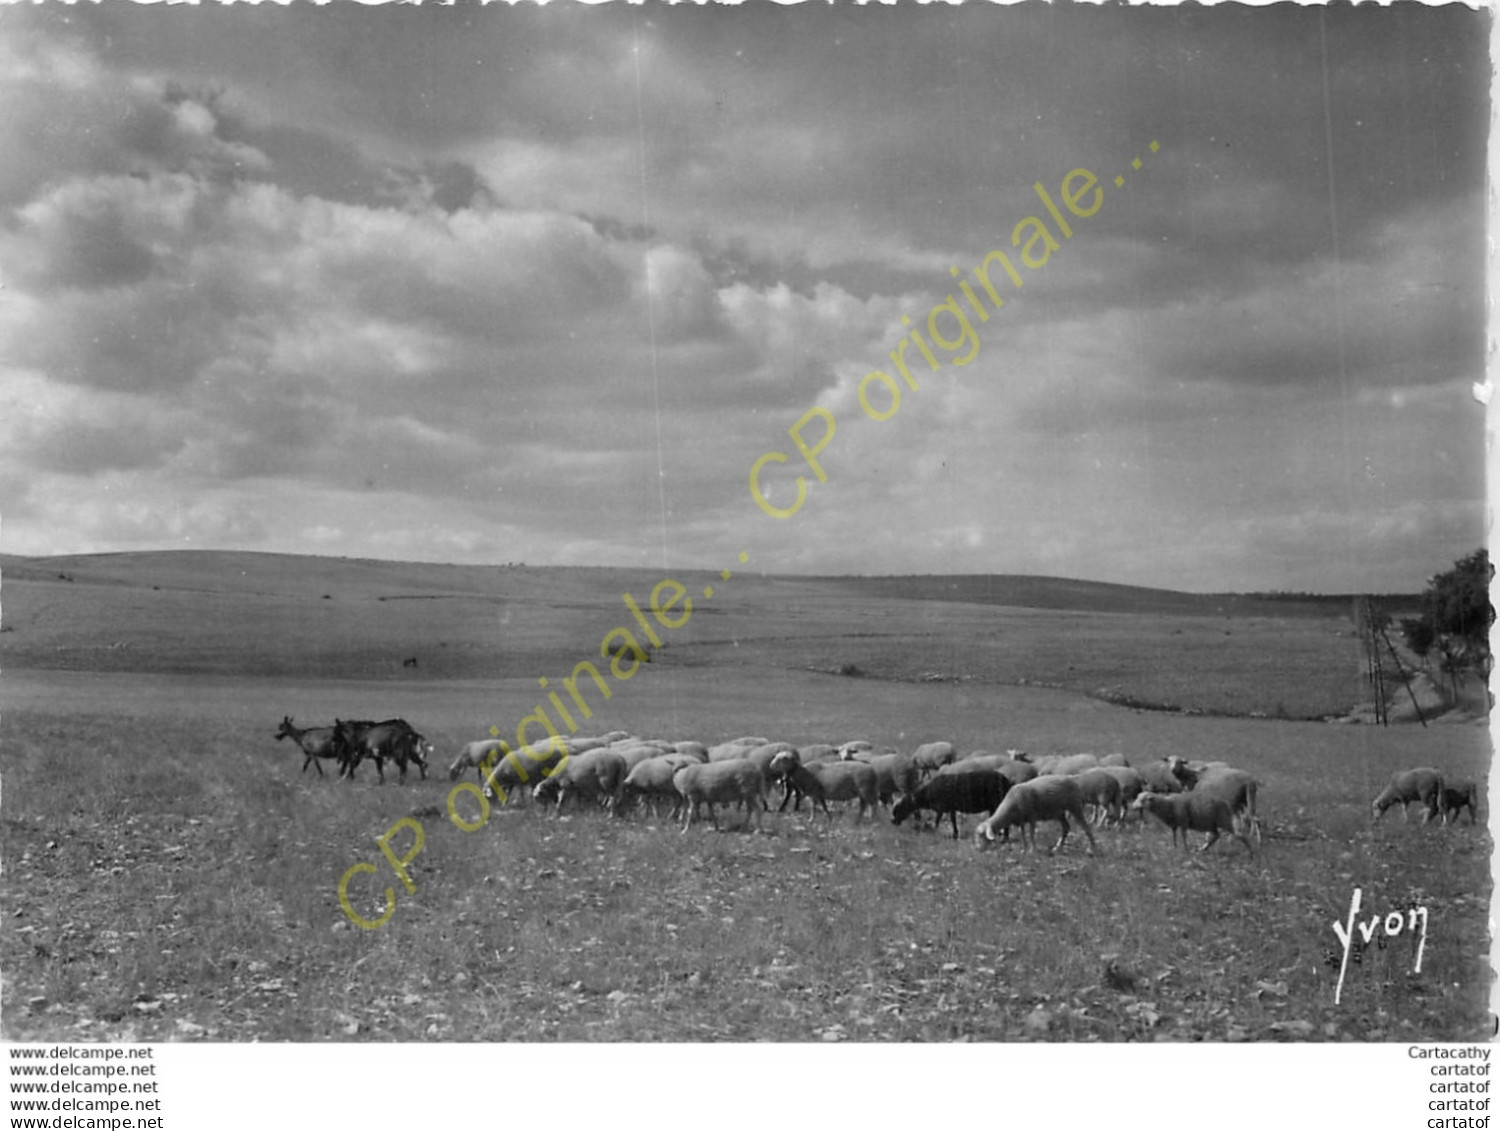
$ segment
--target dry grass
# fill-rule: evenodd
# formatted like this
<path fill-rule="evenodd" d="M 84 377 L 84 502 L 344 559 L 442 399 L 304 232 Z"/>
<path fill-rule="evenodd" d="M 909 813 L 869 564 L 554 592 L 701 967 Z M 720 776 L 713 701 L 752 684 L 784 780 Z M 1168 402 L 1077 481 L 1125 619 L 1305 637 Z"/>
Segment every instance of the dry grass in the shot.
<path fill-rule="evenodd" d="M 299 771 L 302 756 L 271 737 L 281 717 L 404 714 L 447 750 L 531 709 L 540 668 L 472 684 L 426 674 L 400 681 L 222 674 L 148 675 L 15 668 L 10 643 L 49 626 L 53 642 L 86 642 L 90 614 L 141 596 L 129 590 L 68 606 L 54 590 L 80 583 L 33 584 L 56 603 L 18 599 L 7 579 L 6 687 L 1 959 L 6 975 L 2 1022 L 10 1039 L 605 1040 L 1472 1040 L 1488 1033 L 1488 831 L 1369 822 L 1367 803 L 1393 769 L 1427 762 L 1484 781 L 1487 737 L 1474 726 L 1387 729 L 1136 712 L 1060 690 L 987 682 L 984 657 L 1007 656 L 979 616 L 944 619 L 942 643 L 962 680 L 854 679 L 804 670 L 875 662 L 850 650 L 851 608 L 783 607 L 783 632 L 723 613 L 698 640 L 680 639 L 618 692 L 594 726 L 709 740 L 758 731 L 795 742 L 860 737 L 904 747 L 939 736 L 972 748 L 1120 749 L 1137 759 L 1173 753 L 1224 758 L 1257 773 L 1268 840 L 1254 861 L 1237 844 L 1185 855 L 1160 827 L 1103 831 L 1096 859 L 1075 836 L 1056 857 L 1028 856 L 888 824 L 772 817 L 764 834 L 677 829 L 663 821 L 497 809 L 484 830 L 463 834 L 445 819 L 446 779 L 378 787 L 368 767 L 353 785 Z M 1430 933 L 1421 975 L 1412 975 L 1404 943 L 1367 952 L 1333 1005 L 1334 970 L 1324 961 L 1357 886 L 1367 915 L 1418 902 L 1430 909 Z M 1131 615 L 1143 681 L 1195 683 L 1181 636 L 1214 628 Z M 1056 639 L 1056 658 L 1096 663 L 1098 640 L 1114 640 L 1124 671 L 1124 631 L 1086 619 L 1002 610 L 996 615 L 1043 618 L 1024 640 Z M 373 839 L 413 812 L 427 833 L 409 897 L 387 871 Z M 339 875 L 361 859 L 382 867 L 350 888 L 363 914 L 373 914 L 388 883 L 401 894 L 390 926 L 369 933 L 350 926 L 336 903 Z M 248 667 L 266 664 L 287 644 L 222 592 L 199 599 L 234 613 Z M 584 604 L 602 635 L 614 586 L 587 597 L 577 588 L 541 599 Z M 874 614 L 912 625 L 931 615 L 894 602 Z M 1323 629 L 1302 638 L 1311 651 L 1354 644 Z M 1244 668 L 1247 697 L 1268 674 L 1271 661 Z M 368 626 L 350 644 L 356 656 L 378 655 Z M 1233 637 L 1267 642 L 1253 625 L 1234 622 Z M 148 672 L 172 659 L 141 644 Z M 520 654 L 536 660 L 535 639 L 516 634 Z"/>

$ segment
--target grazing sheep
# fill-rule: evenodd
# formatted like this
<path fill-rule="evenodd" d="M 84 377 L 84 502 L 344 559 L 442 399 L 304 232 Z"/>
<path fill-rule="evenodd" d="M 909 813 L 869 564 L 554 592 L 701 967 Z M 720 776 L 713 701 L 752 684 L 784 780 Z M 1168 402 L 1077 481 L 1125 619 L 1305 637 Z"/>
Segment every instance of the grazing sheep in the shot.
<path fill-rule="evenodd" d="M 593 750 L 571 758 L 555 772 L 538 783 L 533 792 L 533 799 L 540 804 L 545 804 L 556 798 L 555 816 L 560 815 L 567 799 L 572 796 L 595 800 L 608 808 L 613 808 L 618 802 L 620 790 L 627 773 L 625 759 L 613 750 L 605 748 Z"/>
<path fill-rule="evenodd" d="M 493 752 L 497 758 L 503 756 L 503 748 L 509 745 L 498 739 L 492 739 L 472 742 L 465 745 L 449 768 L 449 780 L 455 780 L 468 768 L 474 768 L 482 784 L 483 774 L 480 768 L 485 759 Z"/>
<path fill-rule="evenodd" d="M 674 753 L 688 754 L 693 756 L 697 761 L 704 762 L 708 761 L 708 748 L 701 742 L 688 740 L 673 743 Z"/>
<path fill-rule="evenodd" d="M 765 779 L 757 767 L 743 759 L 717 763 L 692 764 L 677 770 L 673 779 L 676 789 L 688 803 L 688 812 L 681 831 L 686 834 L 697 814 L 699 804 L 706 801 L 715 829 L 719 828 L 715 804 L 743 803 L 749 808 L 745 828 L 754 820 L 758 831 L 761 826 L 761 815 L 765 807 Z"/>
<path fill-rule="evenodd" d="M 708 763 L 714 763 L 742 759 L 749 750 L 766 744 L 770 741 L 764 739 L 752 741 L 737 740 L 716 745 L 708 749 Z"/>
<path fill-rule="evenodd" d="M 820 805 L 831 822 L 832 814 L 826 803 L 830 800 L 841 801 L 856 800 L 860 803 L 855 824 L 863 820 L 867 807 L 872 815 L 878 804 L 878 776 L 873 767 L 857 761 L 816 762 L 808 766 L 802 765 L 795 751 L 782 751 L 775 756 L 770 767 L 773 776 L 787 779 L 816 805 Z"/>
<path fill-rule="evenodd" d="M 1130 767 L 1130 762 L 1124 753 L 1114 752 L 1099 757 L 1099 765 L 1106 768 L 1111 767 Z"/>
<path fill-rule="evenodd" d="M 805 746 L 799 748 L 799 756 L 804 765 L 816 761 L 839 760 L 838 747 L 827 743 L 818 743 Z"/>
<path fill-rule="evenodd" d="M 1022 830 L 1023 852 L 1035 848 L 1035 828 L 1038 821 L 1055 820 L 1060 824 L 1061 836 L 1048 852 L 1053 854 L 1065 841 L 1070 830 L 1068 817 L 1073 816 L 1088 838 L 1090 855 L 1097 850 L 1097 843 L 1083 813 L 1083 792 L 1076 777 L 1064 775 L 1044 775 L 1010 789 L 990 817 L 977 826 L 974 834 L 976 843 L 980 847 L 995 839 L 995 833 L 1018 825 Z"/>
<path fill-rule="evenodd" d="M 1028 761 L 1012 759 L 998 764 L 995 768 L 1012 785 L 1032 780 L 1038 776 L 1037 767 Z"/>
<path fill-rule="evenodd" d="M 899 826 L 908 816 L 926 809 L 934 812 L 939 826 L 944 815 L 949 816 L 955 841 L 959 836 L 957 813 L 992 813 L 1002 801 L 1011 787 L 1009 782 L 1001 773 L 981 767 L 974 770 L 961 769 L 966 763 L 961 763 L 936 774 L 899 801 L 892 810 L 892 823 Z"/>
<path fill-rule="evenodd" d="M 1131 808 L 1150 813 L 1172 829 L 1174 847 L 1180 834 L 1184 850 L 1188 844 L 1188 832 L 1200 830 L 1209 834 L 1199 851 L 1205 851 L 1217 842 L 1221 833 L 1228 832 L 1245 845 L 1254 856 L 1254 845 L 1244 832 L 1242 820 L 1236 816 L 1230 803 L 1221 797 L 1192 791 L 1174 795 L 1160 794 L 1147 789 L 1137 797 Z"/>
<path fill-rule="evenodd" d="M 623 758 L 625 763 L 626 773 L 642 762 L 673 751 L 665 750 L 659 745 L 648 743 L 634 743 L 627 745 L 604 747 Z"/>
<path fill-rule="evenodd" d="M 702 764 L 689 753 L 675 753 L 643 761 L 628 771 L 621 788 L 620 799 L 615 809 L 616 816 L 621 816 L 643 798 L 649 806 L 653 816 L 659 815 L 658 804 L 663 798 L 672 802 L 671 818 L 675 819 L 680 813 L 683 799 L 674 782 L 675 773 L 686 766 Z"/>
<path fill-rule="evenodd" d="M 1445 783 L 1441 771 L 1428 767 L 1420 767 L 1395 773 L 1386 787 L 1372 802 L 1372 819 L 1379 819 L 1386 809 L 1398 802 L 1401 806 L 1404 820 L 1409 820 L 1408 805 L 1414 801 L 1422 803 L 1426 810 L 1423 820 L 1424 825 L 1437 816 Z"/>
<path fill-rule="evenodd" d="M 1085 806 L 1093 806 L 1095 810 L 1095 823 L 1101 823 L 1107 817 L 1112 820 L 1118 820 L 1121 812 L 1122 800 L 1120 782 L 1107 768 L 1095 767 L 1074 775 Z"/>
<path fill-rule="evenodd" d="M 1122 823 L 1136 797 L 1146 788 L 1144 779 L 1139 771 L 1131 767 L 1106 766 L 1101 768 L 1115 777 L 1120 786 L 1121 811 L 1118 820 Z"/>
<path fill-rule="evenodd" d="M 923 776 L 935 773 L 944 766 L 953 763 L 956 759 L 956 751 L 952 743 L 939 741 L 920 745 L 912 754 L 912 761 Z"/>
<path fill-rule="evenodd" d="M 1445 785 L 1442 791 L 1441 810 L 1444 825 L 1456 822 L 1464 807 L 1469 809 L 1471 826 L 1475 823 L 1478 804 L 1478 788 L 1473 782 L 1459 782 L 1452 785 Z"/>
<path fill-rule="evenodd" d="M 894 795 L 899 791 L 903 796 L 913 794 L 920 784 L 920 775 L 909 757 L 898 753 L 876 755 L 858 760 L 874 769 L 877 776 L 877 796 L 881 804 L 890 807 Z"/>
<path fill-rule="evenodd" d="M 838 760 L 851 760 L 855 755 L 873 753 L 875 749 L 874 744 L 865 740 L 849 740 L 836 747 Z"/>
<path fill-rule="evenodd" d="M 1034 772 L 1034 768 L 1025 763 L 1016 763 L 1007 755 L 982 752 L 973 753 L 940 768 L 938 773 L 969 772 L 979 768 L 998 770 L 1003 766 L 1012 764 L 1025 765 Z"/>
<path fill-rule="evenodd" d="M 1200 773 L 1192 790 L 1196 794 L 1221 798 L 1229 803 L 1235 815 L 1248 822 L 1248 827 L 1257 840 L 1261 838 L 1260 825 L 1256 811 L 1258 782 L 1250 773 L 1221 764 L 1212 764 Z"/>

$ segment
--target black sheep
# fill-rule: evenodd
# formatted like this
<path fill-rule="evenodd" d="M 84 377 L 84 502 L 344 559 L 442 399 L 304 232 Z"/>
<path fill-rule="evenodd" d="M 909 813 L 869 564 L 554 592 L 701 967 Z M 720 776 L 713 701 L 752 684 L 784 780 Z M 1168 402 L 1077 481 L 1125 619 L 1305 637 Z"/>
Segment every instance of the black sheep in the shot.
<path fill-rule="evenodd" d="M 923 809 L 935 812 L 939 825 L 944 814 L 948 815 L 952 824 L 954 840 L 958 838 L 957 813 L 992 813 L 1001 802 L 1011 785 L 1006 778 L 992 769 L 981 768 L 966 773 L 955 767 L 949 767 L 931 778 L 911 794 L 898 801 L 892 812 L 892 822 L 898 826 L 910 815 Z"/>

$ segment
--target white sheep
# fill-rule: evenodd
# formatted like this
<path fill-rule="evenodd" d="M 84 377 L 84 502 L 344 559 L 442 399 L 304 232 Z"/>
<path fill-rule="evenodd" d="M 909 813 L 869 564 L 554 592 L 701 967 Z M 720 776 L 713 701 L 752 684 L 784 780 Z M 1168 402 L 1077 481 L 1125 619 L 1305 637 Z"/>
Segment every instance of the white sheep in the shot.
<path fill-rule="evenodd" d="M 1062 775 L 1048 775 L 1011 787 L 992 815 L 977 826 L 974 834 L 976 843 L 980 847 L 995 840 L 996 833 L 1018 825 L 1022 830 L 1023 852 L 1034 849 L 1036 824 L 1040 821 L 1055 820 L 1060 824 L 1061 836 L 1048 852 L 1053 854 L 1065 841 L 1069 832 L 1068 816 L 1073 816 L 1088 838 L 1090 855 L 1097 850 L 1097 845 L 1083 812 L 1083 796 L 1076 778 Z"/>
<path fill-rule="evenodd" d="M 672 802 L 671 818 L 675 819 L 680 813 L 683 799 L 674 782 L 675 773 L 686 766 L 702 764 L 689 753 L 673 753 L 640 762 L 628 772 L 622 785 L 620 801 L 615 810 L 617 815 L 622 815 L 643 798 L 649 805 L 653 816 L 658 816 L 658 802 L 664 798 Z"/>
<path fill-rule="evenodd" d="M 924 777 L 938 771 L 944 766 L 956 761 L 956 750 L 951 742 L 939 741 L 919 745 L 911 756 L 913 763 Z"/>
<path fill-rule="evenodd" d="M 1260 823 L 1256 811 L 1258 784 L 1255 778 L 1246 771 L 1233 768 L 1224 763 L 1209 763 L 1197 776 L 1192 792 L 1201 795 L 1218 797 L 1228 802 L 1235 815 L 1245 821 L 1252 834 L 1257 840 L 1261 839 Z"/>
<path fill-rule="evenodd" d="M 1386 787 L 1372 802 L 1373 819 L 1380 818 L 1388 807 L 1400 803 L 1404 819 L 1409 820 L 1408 805 L 1414 801 L 1422 803 L 1426 811 L 1423 818 L 1424 825 L 1439 814 L 1445 779 L 1440 771 L 1430 767 L 1419 767 L 1395 773 Z"/>
<path fill-rule="evenodd" d="M 1169 795 L 1146 790 L 1137 797 L 1131 808 L 1150 813 L 1172 830 L 1174 847 L 1180 835 L 1183 847 L 1187 848 L 1189 831 L 1201 831 L 1209 834 L 1199 851 L 1205 851 L 1218 841 L 1221 833 L 1228 832 L 1245 845 L 1253 856 L 1254 846 L 1244 831 L 1242 819 L 1236 816 L 1229 802 L 1220 797 L 1193 791 Z"/>
<path fill-rule="evenodd" d="M 1073 776 L 1086 770 L 1099 767 L 1100 761 L 1097 755 L 1090 753 L 1081 753 L 1069 755 L 1053 755 L 1045 757 L 1036 763 L 1038 776 Z"/>
<path fill-rule="evenodd" d="M 1085 806 L 1092 806 L 1095 810 L 1095 824 L 1102 823 L 1106 817 L 1112 821 L 1117 821 L 1121 815 L 1122 797 L 1119 779 L 1114 776 L 1107 767 L 1093 767 L 1073 776 L 1078 784 Z"/>
<path fill-rule="evenodd" d="M 1123 823 L 1124 816 L 1133 802 L 1146 787 L 1144 779 L 1139 771 L 1132 767 L 1114 766 L 1105 766 L 1101 769 L 1115 777 L 1120 786 L 1120 799 L 1122 810 L 1118 816 L 1118 822 Z"/>
<path fill-rule="evenodd" d="M 832 814 L 827 805 L 828 800 L 844 801 L 859 800 L 859 807 L 856 823 L 863 819 L 867 808 L 873 816 L 878 804 L 878 775 L 872 766 L 856 761 L 819 762 L 806 766 L 802 765 L 795 751 L 782 751 L 775 756 L 770 765 L 771 774 L 777 778 L 784 778 L 822 808 L 831 821 Z"/>
<path fill-rule="evenodd" d="M 626 762 L 620 754 L 609 748 L 600 748 L 572 757 L 552 774 L 538 783 L 533 792 L 533 799 L 540 804 L 545 804 L 556 798 L 555 816 L 559 816 L 569 796 L 595 800 L 607 808 L 614 808 L 618 803 L 621 788 L 626 776 Z"/>
<path fill-rule="evenodd" d="M 673 778 L 675 787 L 688 803 L 688 812 L 681 832 L 686 833 L 696 816 L 699 804 L 706 802 L 715 828 L 719 828 L 715 804 L 745 803 L 749 810 L 746 827 L 754 820 L 758 831 L 761 826 L 761 815 L 765 807 L 765 778 L 755 765 L 742 759 L 724 762 L 695 764 L 678 769 Z"/>
<path fill-rule="evenodd" d="M 741 739 L 715 745 L 707 749 L 708 762 L 713 763 L 741 759 L 750 749 L 767 744 L 770 740 L 764 739 L 749 741 Z"/>

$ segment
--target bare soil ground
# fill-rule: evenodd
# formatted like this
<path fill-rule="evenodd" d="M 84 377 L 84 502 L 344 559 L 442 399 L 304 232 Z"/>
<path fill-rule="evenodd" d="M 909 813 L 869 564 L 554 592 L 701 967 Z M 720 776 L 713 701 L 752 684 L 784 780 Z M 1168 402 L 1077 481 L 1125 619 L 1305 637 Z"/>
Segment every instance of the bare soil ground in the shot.
<path fill-rule="evenodd" d="M 10 563 L 4 573 L 0 947 L 8 1039 L 415 1040 L 1468 1040 L 1488 1036 L 1490 840 L 1486 825 L 1440 828 L 1369 818 L 1369 802 L 1393 770 L 1423 763 L 1485 782 L 1490 743 L 1480 726 L 1362 727 L 1306 720 L 1345 713 L 1360 695 L 1358 642 L 1338 615 L 1057 610 L 867 594 L 833 580 L 682 577 L 690 593 L 718 587 L 583 727 L 711 741 L 753 732 L 798 743 L 859 737 L 905 749 L 939 737 L 971 749 L 1122 750 L 1136 762 L 1173 753 L 1240 764 L 1258 776 L 1266 844 L 1254 860 L 1237 844 L 1184 854 L 1161 827 L 1102 831 L 1094 858 L 1076 834 L 1051 858 L 876 822 L 771 815 L 763 833 L 678 829 L 663 818 L 550 817 L 512 805 L 469 834 L 448 821 L 446 774 L 379 787 L 367 765 L 352 784 L 301 772 L 302 755 L 272 737 L 283 714 L 307 723 L 402 714 L 450 754 L 496 724 L 506 735 L 541 699 L 537 678 L 561 679 L 629 614 L 619 594 L 647 597 L 658 575 L 598 571 L 482 570 L 245 555 L 148 555 Z M 1405 936 L 1361 953 L 1334 1005 L 1336 934 L 1359 887 L 1362 917 L 1420 904 L 1430 917 L 1420 974 Z M 407 894 L 374 841 L 405 816 L 425 832 Z M 361 860 L 380 869 L 349 884 L 356 910 L 374 918 L 392 887 L 397 910 L 381 930 L 354 928 L 338 906 L 338 878 Z M 1139 711 L 1102 695 L 1179 708 Z"/>

